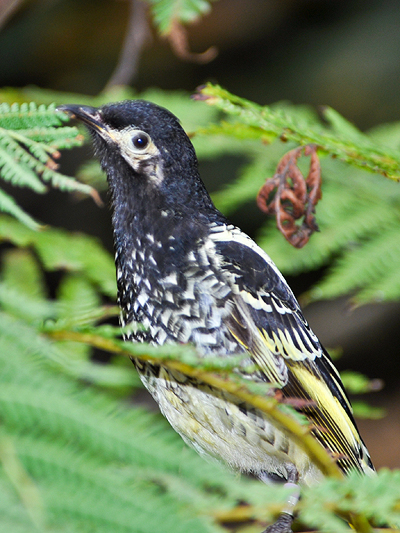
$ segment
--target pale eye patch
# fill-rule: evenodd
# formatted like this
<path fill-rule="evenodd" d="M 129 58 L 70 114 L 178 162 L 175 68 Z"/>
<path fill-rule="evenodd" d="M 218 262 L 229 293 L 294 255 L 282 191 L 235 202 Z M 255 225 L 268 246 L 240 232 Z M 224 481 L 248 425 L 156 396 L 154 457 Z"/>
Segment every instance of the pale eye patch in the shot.
<path fill-rule="evenodd" d="M 128 163 L 136 170 L 146 161 L 156 157 L 160 154 L 158 149 L 153 142 L 149 134 L 139 129 L 130 126 L 120 131 L 110 131 L 110 136 L 115 143 L 120 147 L 121 154 Z"/>
<path fill-rule="evenodd" d="M 156 185 L 163 181 L 163 173 L 160 152 L 152 140 L 148 133 L 135 127 L 130 126 L 122 130 L 114 130 L 109 131 L 109 135 L 114 143 L 118 145 L 121 155 L 125 160 L 136 172 L 143 173 L 148 177 L 148 179 Z"/>

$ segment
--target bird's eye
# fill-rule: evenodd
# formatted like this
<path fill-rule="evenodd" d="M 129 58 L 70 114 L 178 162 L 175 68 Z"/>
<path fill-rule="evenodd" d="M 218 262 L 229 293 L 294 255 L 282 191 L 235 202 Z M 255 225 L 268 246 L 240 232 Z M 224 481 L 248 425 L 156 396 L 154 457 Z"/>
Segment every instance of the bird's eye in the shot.
<path fill-rule="evenodd" d="M 149 138 L 147 134 L 143 132 L 137 132 L 133 135 L 132 139 L 132 143 L 135 148 L 141 150 L 145 148 L 149 143 Z"/>

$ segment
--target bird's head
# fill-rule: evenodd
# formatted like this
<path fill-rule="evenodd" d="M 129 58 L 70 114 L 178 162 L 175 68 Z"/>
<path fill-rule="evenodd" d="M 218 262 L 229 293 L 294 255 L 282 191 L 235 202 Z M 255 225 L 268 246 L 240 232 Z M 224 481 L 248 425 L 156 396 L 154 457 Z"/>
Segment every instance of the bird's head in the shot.
<path fill-rule="evenodd" d="M 115 203 L 135 198 L 141 201 L 153 201 L 177 207 L 182 204 L 188 206 L 196 202 L 198 208 L 211 207 L 212 203 L 199 176 L 196 155 L 192 144 L 176 117 L 166 109 L 149 102 L 141 100 L 129 100 L 103 106 L 99 108 L 76 105 L 63 105 L 58 108 L 84 123 L 92 137 L 95 150 L 107 175 Z"/>

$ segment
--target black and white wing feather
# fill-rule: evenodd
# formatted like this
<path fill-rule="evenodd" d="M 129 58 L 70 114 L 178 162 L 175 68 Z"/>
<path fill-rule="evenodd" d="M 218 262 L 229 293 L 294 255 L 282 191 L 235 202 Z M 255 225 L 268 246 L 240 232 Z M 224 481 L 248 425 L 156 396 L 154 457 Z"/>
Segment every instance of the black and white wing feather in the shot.
<path fill-rule="evenodd" d="M 266 381 L 273 383 L 282 390 L 284 397 L 305 400 L 304 407 L 300 408 L 310 421 L 312 432 L 325 448 L 333 454 L 342 470 L 346 472 L 354 469 L 365 472 L 373 471 L 369 455 L 356 427 L 350 404 L 339 375 L 328 354 L 310 328 L 300 309 L 298 302 L 282 276 L 267 254 L 262 250 L 246 235 L 234 226 L 215 226 L 211 228 L 210 238 L 214 241 L 216 253 L 220 260 L 220 267 L 232 281 L 234 306 L 229 316 L 227 326 L 232 335 L 250 354 Z"/>

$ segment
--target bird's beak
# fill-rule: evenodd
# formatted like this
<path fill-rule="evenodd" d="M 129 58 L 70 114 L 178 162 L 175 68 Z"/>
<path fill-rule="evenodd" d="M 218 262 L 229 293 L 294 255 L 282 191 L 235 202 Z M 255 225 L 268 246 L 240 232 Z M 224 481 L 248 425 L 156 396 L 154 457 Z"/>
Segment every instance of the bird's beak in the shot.
<path fill-rule="evenodd" d="M 103 121 L 100 113 L 98 108 L 88 106 L 74 105 L 66 104 L 68 105 L 61 105 L 57 107 L 57 111 L 61 111 L 80 121 L 85 124 L 88 128 L 97 132 L 106 140 L 114 140 L 109 130 Z"/>

